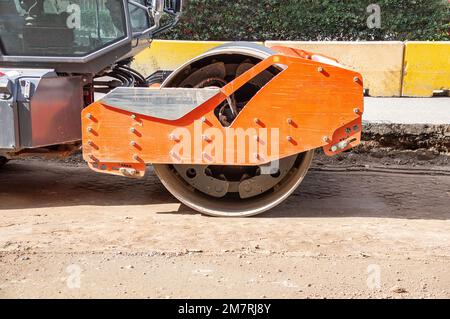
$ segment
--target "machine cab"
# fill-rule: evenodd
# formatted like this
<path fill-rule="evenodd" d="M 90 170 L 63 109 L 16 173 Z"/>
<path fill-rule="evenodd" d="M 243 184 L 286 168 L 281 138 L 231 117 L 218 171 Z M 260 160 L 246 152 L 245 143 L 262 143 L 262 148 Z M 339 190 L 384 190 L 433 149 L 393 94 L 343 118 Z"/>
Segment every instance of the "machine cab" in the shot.
<path fill-rule="evenodd" d="M 160 17 L 164 12 L 176 19 L 181 9 L 181 1 L 141 0 L 33 0 L 0 0 L 0 67 L 34 67 L 55 69 L 59 72 L 78 73 L 90 73 L 94 74 L 123 57 L 135 55 L 136 51 L 148 45 L 144 38 L 150 38 L 164 27 L 160 27 Z"/>

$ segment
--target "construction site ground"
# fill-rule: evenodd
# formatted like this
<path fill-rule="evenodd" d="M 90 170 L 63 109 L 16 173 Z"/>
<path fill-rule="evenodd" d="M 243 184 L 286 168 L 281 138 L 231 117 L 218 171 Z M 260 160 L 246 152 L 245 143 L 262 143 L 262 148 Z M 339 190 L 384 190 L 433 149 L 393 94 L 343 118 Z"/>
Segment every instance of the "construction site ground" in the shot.
<path fill-rule="evenodd" d="M 203 216 L 182 205 L 167 192 L 149 167 L 146 179 L 136 180 L 98 174 L 89 170 L 78 155 L 63 161 L 47 161 L 36 159 L 12 161 L 0 170 L 0 298 L 80 297 L 97 298 L 123 297 L 130 298 L 404 298 L 450 298 L 450 174 L 449 157 L 429 150 L 415 151 L 357 151 L 330 159 L 321 154 L 316 155 L 313 167 L 298 190 L 282 205 L 262 215 L 251 218 L 214 218 Z"/>

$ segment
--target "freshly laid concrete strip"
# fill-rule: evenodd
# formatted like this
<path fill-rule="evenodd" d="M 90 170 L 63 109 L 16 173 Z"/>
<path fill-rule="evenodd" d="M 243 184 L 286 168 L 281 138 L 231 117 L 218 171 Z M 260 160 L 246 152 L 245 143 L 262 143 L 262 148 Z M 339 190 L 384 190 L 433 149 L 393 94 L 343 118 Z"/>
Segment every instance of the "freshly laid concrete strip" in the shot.
<path fill-rule="evenodd" d="M 363 117 L 363 121 L 370 123 L 405 124 L 431 124 L 435 125 L 446 124 L 450 124 L 450 98 L 446 97 L 422 98 L 373 98 L 369 97 L 365 99 L 365 109 Z"/>

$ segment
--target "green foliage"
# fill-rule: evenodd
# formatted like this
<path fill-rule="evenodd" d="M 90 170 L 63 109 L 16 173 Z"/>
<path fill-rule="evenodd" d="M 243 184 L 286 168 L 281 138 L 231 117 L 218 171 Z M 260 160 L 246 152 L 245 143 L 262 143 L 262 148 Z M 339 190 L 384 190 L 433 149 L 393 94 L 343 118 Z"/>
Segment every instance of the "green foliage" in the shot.
<path fill-rule="evenodd" d="M 233 1 L 215 0 L 189 0 L 186 10 L 178 26 L 163 36 L 168 39 L 201 40 L 248 40 L 252 41 L 275 40 L 431 40 L 450 40 L 450 6 L 448 0 L 265 0 L 237 0 Z M 381 29 L 369 29 L 366 22 L 370 15 L 366 9 L 370 3 L 378 4 L 381 8 Z"/>

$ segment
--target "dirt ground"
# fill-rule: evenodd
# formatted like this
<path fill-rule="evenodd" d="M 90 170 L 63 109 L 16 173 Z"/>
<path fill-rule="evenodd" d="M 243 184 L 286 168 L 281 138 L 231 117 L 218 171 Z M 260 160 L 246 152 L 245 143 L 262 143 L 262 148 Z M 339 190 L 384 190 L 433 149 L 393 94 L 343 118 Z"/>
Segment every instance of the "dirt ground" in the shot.
<path fill-rule="evenodd" d="M 243 219 L 226 219 L 201 216 L 175 200 L 163 187 L 150 169 L 147 177 L 140 181 L 96 174 L 76 160 L 63 163 L 34 160 L 12 162 L 0 170 L 0 298 L 80 297 L 97 298 L 123 297 L 128 298 L 408 298 L 450 298 L 450 168 L 447 157 L 418 153 L 413 156 L 392 156 L 396 160 L 373 154 L 366 157 L 359 154 L 349 154 L 344 158 L 326 160 L 318 155 L 312 169 L 299 189 L 281 206 L 258 217 Z"/>

